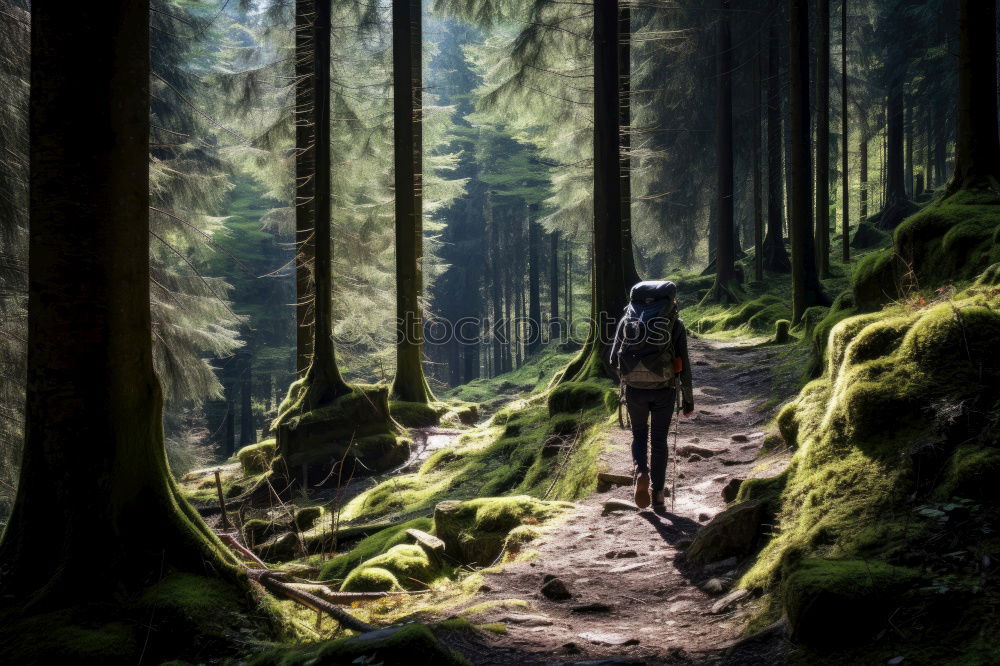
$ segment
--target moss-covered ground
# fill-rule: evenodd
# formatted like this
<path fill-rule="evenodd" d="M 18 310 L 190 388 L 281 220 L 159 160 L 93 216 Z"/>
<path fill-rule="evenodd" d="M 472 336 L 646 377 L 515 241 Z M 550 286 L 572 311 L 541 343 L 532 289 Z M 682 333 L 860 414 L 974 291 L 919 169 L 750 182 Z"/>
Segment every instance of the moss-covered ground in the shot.
<path fill-rule="evenodd" d="M 744 570 L 739 585 L 761 595 L 755 627 L 786 616 L 804 659 L 812 663 L 882 663 L 898 654 L 915 663 L 986 663 L 996 658 L 990 645 L 1000 626 L 995 610 L 1000 598 L 992 563 L 999 548 L 1000 509 L 993 480 L 1000 469 L 1000 360 L 995 351 L 1000 341 L 1000 298 L 997 235 L 1000 231 L 1000 202 L 964 193 L 927 206 L 896 229 L 893 248 L 875 251 L 860 261 L 834 306 L 811 326 L 812 380 L 776 415 L 777 435 L 796 452 L 782 477 L 743 484 L 737 501 L 766 498 L 771 508 L 769 541 Z"/>

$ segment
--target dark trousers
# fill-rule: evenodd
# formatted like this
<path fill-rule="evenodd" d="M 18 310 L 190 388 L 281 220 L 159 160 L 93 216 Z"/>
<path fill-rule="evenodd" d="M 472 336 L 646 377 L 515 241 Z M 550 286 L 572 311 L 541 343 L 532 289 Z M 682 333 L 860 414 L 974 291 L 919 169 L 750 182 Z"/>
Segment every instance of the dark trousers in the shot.
<path fill-rule="evenodd" d="M 651 488 L 654 492 L 663 490 L 666 476 L 668 433 L 675 404 L 675 389 L 671 387 L 662 389 L 638 389 L 626 387 L 625 392 L 626 404 L 630 420 L 633 437 L 632 446 L 632 456 L 637 472 L 650 474 L 651 480 Z"/>

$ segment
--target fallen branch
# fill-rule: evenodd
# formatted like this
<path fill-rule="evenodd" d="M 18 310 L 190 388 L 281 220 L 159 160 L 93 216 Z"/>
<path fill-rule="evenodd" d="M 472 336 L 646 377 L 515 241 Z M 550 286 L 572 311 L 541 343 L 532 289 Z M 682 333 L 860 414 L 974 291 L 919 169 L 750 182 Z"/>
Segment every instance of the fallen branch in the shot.
<path fill-rule="evenodd" d="M 278 580 L 277 574 L 285 572 L 275 572 L 268 570 L 248 570 L 248 575 L 267 590 L 273 594 L 287 598 L 315 611 L 325 613 L 333 618 L 343 627 L 361 633 L 365 633 L 375 630 L 375 626 L 362 621 L 326 600 L 312 593 L 297 588 L 292 584 Z"/>
<path fill-rule="evenodd" d="M 424 591 L 414 592 L 403 592 L 399 591 L 389 592 L 385 591 L 367 592 L 345 592 L 335 591 L 323 584 L 309 583 L 287 583 L 287 585 L 295 589 L 315 595 L 333 604 L 350 604 L 356 601 L 374 600 L 392 596 L 419 594 L 425 593 Z"/>

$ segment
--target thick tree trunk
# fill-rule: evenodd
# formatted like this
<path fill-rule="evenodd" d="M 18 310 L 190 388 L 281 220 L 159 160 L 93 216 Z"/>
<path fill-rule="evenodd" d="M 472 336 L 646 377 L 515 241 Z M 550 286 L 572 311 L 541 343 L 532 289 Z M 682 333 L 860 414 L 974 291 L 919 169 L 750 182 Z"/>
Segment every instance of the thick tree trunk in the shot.
<path fill-rule="evenodd" d="M 823 291 L 819 282 L 813 238 L 811 186 L 809 83 L 808 11 L 807 0 L 789 0 L 789 91 L 791 148 L 791 194 L 790 229 L 792 252 L 792 298 L 793 324 L 797 324 L 808 307 L 829 304 L 829 300 Z"/>
<path fill-rule="evenodd" d="M 112 608 L 122 625 L 144 621 L 123 611 L 120 606 L 171 571 L 238 578 L 238 563 L 178 492 L 164 454 L 161 388 L 153 370 L 148 251 L 149 7 L 147 2 L 111 0 L 98 3 L 38 3 L 32 8 L 31 49 L 28 344 L 24 450 L 16 501 L 0 549 L 0 601 L 18 616 L 27 606 L 36 611 L 93 604 L 97 613 Z M 6 650 L 17 640 L 42 640 L 41 629 L 36 636 L 2 636 Z M 49 646 L 33 645 L 33 652 L 67 649 L 56 642 Z M 163 657 L 162 646 L 149 645 L 149 657 Z M 42 628 L 54 631 L 49 615 Z"/>
<path fill-rule="evenodd" d="M 612 372 L 606 356 L 617 320 L 627 299 L 622 266 L 621 183 L 619 95 L 618 1 L 595 3 L 594 10 L 594 162 L 592 297 L 591 313 L 592 323 L 588 338 L 580 354 L 563 372 L 562 380 L 583 379 L 589 377 L 610 377 Z"/>
<path fill-rule="evenodd" d="M 623 283 L 627 289 L 641 280 L 636 268 L 633 245 L 631 211 L 632 197 L 631 188 L 631 11 L 628 2 L 619 3 L 618 12 L 618 54 L 620 103 L 619 107 L 620 145 L 619 151 L 621 188 L 621 263 L 623 274 Z"/>
<path fill-rule="evenodd" d="M 879 215 L 877 226 L 883 229 L 893 229 L 914 211 L 914 207 L 907 197 L 905 185 L 904 142 L 904 105 L 901 76 L 892 82 L 887 100 L 887 127 L 885 173 L 886 182 L 885 189 L 885 204 Z"/>
<path fill-rule="evenodd" d="M 540 254 L 541 235 L 539 225 L 534 219 L 538 212 L 538 204 L 529 207 L 528 228 L 528 258 L 529 262 L 528 291 L 528 317 L 526 337 L 526 354 L 534 354 L 541 346 L 541 312 L 540 297 L 541 263 Z"/>
<path fill-rule="evenodd" d="M 705 299 L 731 303 L 737 299 L 731 290 L 730 283 L 734 276 L 735 233 L 734 226 L 733 174 L 732 85 L 731 75 L 732 63 L 732 52 L 730 22 L 730 0 L 721 0 L 721 13 L 717 25 L 716 78 L 717 82 L 716 117 L 717 211 L 715 239 L 716 243 L 715 262 L 717 279 Z"/>
<path fill-rule="evenodd" d="M 764 241 L 764 266 L 767 271 L 779 273 L 788 273 L 792 269 L 783 238 L 783 224 L 784 214 L 782 116 L 780 89 L 778 19 L 772 16 L 769 29 L 768 48 L 767 124 L 768 182 L 768 199 L 767 230 Z"/>
<path fill-rule="evenodd" d="M 304 409 L 309 410 L 328 404 L 351 390 L 342 377 L 336 359 L 333 338 L 332 285 L 331 188 L 330 127 L 330 38 L 331 0 L 316 0 L 312 3 L 314 24 L 313 55 L 314 64 L 312 104 L 313 144 L 310 151 L 313 155 L 312 189 L 314 218 L 313 225 L 313 270 L 314 282 L 312 354 L 306 376 L 307 392 L 302 404 Z"/>
<path fill-rule="evenodd" d="M 421 299 L 423 289 L 422 266 L 423 253 L 422 200 L 422 20 L 420 0 L 394 0 L 392 4 L 395 178 L 396 281 L 397 287 L 397 366 L 392 388 L 393 398 L 426 404 L 432 397 L 423 372 L 423 341 Z"/>
<path fill-rule="evenodd" d="M 849 210 L 850 206 L 849 169 L 849 140 L 848 86 L 847 67 L 848 35 L 848 0 L 842 0 L 841 27 L 842 42 L 841 59 L 841 95 L 842 169 L 842 202 L 841 206 L 842 228 L 842 260 L 846 263 L 850 261 L 850 219 Z"/>
<path fill-rule="evenodd" d="M 561 334 L 559 299 L 559 284 L 560 270 L 559 255 L 560 235 L 559 231 L 553 231 L 550 236 L 550 259 L 549 282 L 549 337 L 550 341 L 561 340 Z"/>
<path fill-rule="evenodd" d="M 761 190 L 762 186 L 761 169 L 761 81 L 760 50 L 761 40 L 757 40 L 758 49 L 753 58 L 753 76 L 752 89 L 753 93 L 752 112 L 752 181 L 754 260 L 754 279 L 760 283 L 764 278 L 763 235 L 763 206 Z"/>
<path fill-rule="evenodd" d="M 296 321 L 296 371 L 303 377 L 308 367 L 313 345 L 313 307 L 315 292 L 312 272 L 315 260 L 315 153 L 312 148 L 315 144 L 315 108 L 314 104 L 315 52 L 315 0 L 295 0 L 295 107 L 294 111 L 295 137 L 295 233 L 296 253 L 295 257 L 296 297 L 295 313 Z"/>
<path fill-rule="evenodd" d="M 952 194 L 960 189 L 988 189 L 996 193 L 1000 186 L 1000 142 L 997 127 L 996 3 L 992 0 L 960 0 L 959 94 L 957 107 L 958 127 L 954 173 L 948 186 L 947 195 Z"/>
<path fill-rule="evenodd" d="M 830 98 L 829 94 L 830 76 L 830 0 L 817 0 L 818 19 L 817 23 L 816 96 L 816 176 L 815 199 L 816 203 L 815 238 L 818 271 L 821 277 L 829 277 L 830 229 L 829 209 L 830 175 Z"/>

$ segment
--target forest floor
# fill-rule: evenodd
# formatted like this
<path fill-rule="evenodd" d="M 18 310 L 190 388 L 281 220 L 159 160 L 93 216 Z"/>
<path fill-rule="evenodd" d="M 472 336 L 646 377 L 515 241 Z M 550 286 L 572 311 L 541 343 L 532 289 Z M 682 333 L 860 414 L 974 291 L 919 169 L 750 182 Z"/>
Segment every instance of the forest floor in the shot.
<path fill-rule="evenodd" d="M 468 603 L 483 610 L 467 615 L 475 624 L 502 623 L 507 631 L 468 644 L 455 646 L 477 664 L 652 663 L 780 663 L 786 647 L 780 639 L 737 643 L 748 613 L 737 602 L 726 608 L 716 606 L 735 577 L 736 558 L 695 569 L 684 566 L 682 552 L 699 528 L 727 506 L 722 491 L 732 480 L 777 474 L 788 464 L 788 452 L 761 453 L 768 409 L 790 393 L 773 372 L 786 348 L 692 339 L 690 345 L 697 407 L 693 416 L 680 420 L 677 448 L 680 452 L 674 505 L 657 514 L 652 509 L 605 512 L 608 499 L 632 500 L 630 485 L 585 497 L 572 512 L 531 545 L 538 552 L 489 575 L 481 589 Z M 628 475 L 631 469 L 630 432 L 613 429 L 604 458 L 604 471 Z M 547 576 L 558 576 L 572 596 L 559 602 L 547 598 L 540 591 Z"/>

